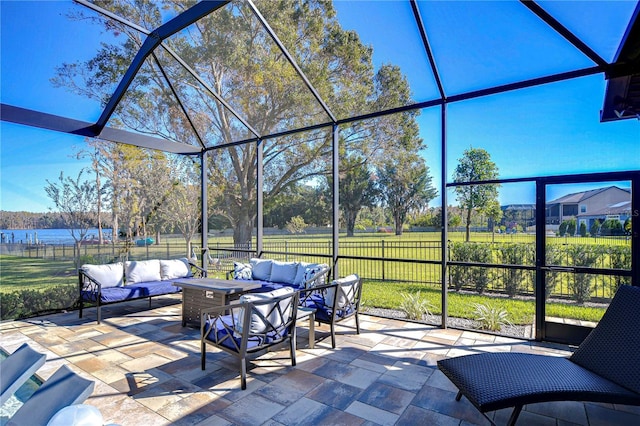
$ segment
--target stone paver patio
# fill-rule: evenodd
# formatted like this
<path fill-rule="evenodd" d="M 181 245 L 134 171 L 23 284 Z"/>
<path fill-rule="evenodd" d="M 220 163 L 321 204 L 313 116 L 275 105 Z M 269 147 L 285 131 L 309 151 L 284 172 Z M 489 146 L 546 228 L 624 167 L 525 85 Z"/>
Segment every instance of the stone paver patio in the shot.
<path fill-rule="evenodd" d="M 103 323 L 96 325 L 94 309 L 88 309 L 83 319 L 78 319 L 77 311 L 0 324 L 0 347 L 11 353 L 25 341 L 47 355 L 47 362 L 37 373 L 44 380 L 64 363 L 80 374 L 95 381 L 95 392 L 86 402 L 100 409 L 106 422 L 124 425 L 316 425 L 321 424 L 376 425 L 486 425 L 490 424 L 467 400 L 455 401 L 456 389 L 435 366 L 439 358 L 486 351 L 519 351 L 565 356 L 570 354 L 570 347 L 520 340 L 473 332 L 449 329 L 444 330 L 428 325 L 361 315 L 361 334 L 356 336 L 354 322 L 348 322 L 338 330 L 337 349 L 332 349 L 329 338 L 318 341 L 314 349 L 309 349 L 305 328 L 299 328 L 297 366 L 291 367 L 287 349 L 265 353 L 252 363 L 245 392 L 240 390 L 239 369 L 234 359 L 223 352 L 208 347 L 206 371 L 200 369 L 199 330 L 181 327 L 180 296 L 153 299 L 154 309 L 146 310 L 146 300 L 103 308 Z M 640 424 L 640 408 L 605 404 L 563 402 L 527 405 L 517 424 L 526 425 L 623 425 Z M 511 412 L 504 410 L 488 414 L 497 424 L 504 424 Z M 328 327 L 316 327 L 316 338 L 327 336 Z"/>

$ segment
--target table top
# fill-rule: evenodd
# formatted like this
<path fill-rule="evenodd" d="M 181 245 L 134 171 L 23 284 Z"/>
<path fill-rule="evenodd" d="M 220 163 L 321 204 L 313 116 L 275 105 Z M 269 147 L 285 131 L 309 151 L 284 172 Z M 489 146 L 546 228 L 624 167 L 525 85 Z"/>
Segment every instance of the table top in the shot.
<path fill-rule="evenodd" d="M 255 289 L 260 288 L 261 284 L 249 281 L 237 280 L 230 280 L 214 278 L 184 278 L 173 280 L 173 285 L 188 288 L 216 291 L 229 294 L 241 292 L 246 292 Z"/>

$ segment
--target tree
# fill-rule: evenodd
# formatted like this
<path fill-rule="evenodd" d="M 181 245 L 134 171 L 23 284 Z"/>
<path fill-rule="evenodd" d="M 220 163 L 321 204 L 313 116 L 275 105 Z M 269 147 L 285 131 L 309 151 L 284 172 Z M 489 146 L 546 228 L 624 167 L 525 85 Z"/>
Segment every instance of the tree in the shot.
<path fill-rule="evenodd" d="M 286 224 L 286 229 L 292 234 L 296 234 L 303 233 L 307 227 L 307 225 L 304 220 L 301 216 L 293 216 Z"/>
<path fill-rule="evenodd" d="M 589 232 L 592 237 L 597 237 L 600 231 L 600 227 L 601 225 L 599 220 L 597 218 L 592 224 L 590 228 Z"/>
<path fill-rule="evenodd" d="M 365 160 L 357 155 L 346 156 L 345 155 L 340 158 L 340 170 L 339 177 L 340 181 L 339 190 L 339 203 L 345 222 L 347 232 L 347 236 L 353 236 L 357 217 L 362 207 L 373 207 L 378 194 L 376 185 L 368 168 Z M 328 179 L 330 189 L 332 186 L 332 179 Z"/>
<path fill-rule="evenodd" d="M 96 203 L 97 198 L 101 195 L 95 184 L 87 180 L 83 180 L 83 175 L 86 170 L 82 169 L 78 174 L 77 178 L 65 177 L 63 172 L 60 173 L 57 183 L 46 180 L 45 191 L 50 199 L 54 202 L 56 209 L 60 212 L 60 216 L 73 239 L 77 247 L 78 259 L 79 260 L 80 246 L 81 242 L 87 234 L 90 227 L 94 226 L 97 220 Z"/>
<path fill-rule="evenodd" d="M 585 222 L 581 222 L 579 228 L 579 232 L 582 238 L 587 236 L 587 229 L 586 224 Z"/>
<path fill-rule="evenodd" d="M 431 182 L 431 177 L 423 158 L 416 154 L 404 152 L 398 152 L 389 158 L 377 171 L 378 178 L 377 183 L 383 204 L 390 210 L 394 218 L 396 235 L 402 235 L 402 229 L 408 212 L 423 207 L 436 196 L 437 192 Z"/>
<path fill-rule="evenodd" d="M 466 184 L 455 187 L 456 194 L 461 208 L 466 210 L 466 241 L 470 241 L 470 233 L 471 219 L 474 209 L 482 209 L 492 201 L 497 201 L 499 184 L 484 184 L 470 183 L 486 180 L 492 180 L 498 178 L 498 169 L 495 163 L 491 159 L 489 153 L 484 149 L 472 147 L 464 151 L 454 172 L 454 182 Z"/>
<path fill-rule="evenodd" d="M 163 42 L 198 72 L 214 92 L 222 96 L 260 136 L 328 120 L 326 114 L 278 48 L 265 33 L 263 27 L 247 2 L 232 2 Z M 395 96 L 379 88 L 398 88 L 398 75 L 385 70 L 375 82 L 371 48 L 363 44 L 356 33 L 341 28 L 331 2 L 316 0 L 301 2 L 280 2 L 265 0 L 256 2 L 257 7 L 335 115 L 345 116 L 405 97 L 406 93 Z M 187 144 L 212 146 L 245 140 L 255 135 L 161 48 L 142 68 L 120 104 L 113 125 Z M 319 128 L 301 136 L 293 135 L 211 151 L 208 171 L 211 184 L 217 186 L 213 209 L 231 223 L 234 229 L 234 243 L 238 246 L 249 246 L 256 219 L 257 184 L 257 161 L 259 149 L 263 152 L 265 198 L 277 195 L 292 183 L 310 181 L 329 173 L 332 139 L 331 133 Z M 145 37 L 139 32 L 115 21 L 94 18 L 87 14 L 74 19 L 91 19 L 122 41 L 118 44 L 104 45 L 95 57 L 83 63 L 63 64 L 58 69 L 54 83 L 103 102 L 125 71 Z M 147 28 L 158 28 L 165 13 L 159 3 L 119 0 L 103 5 L 111 11 L 126 16 L 137 24 Z M 343 128 L 345 143 L 366 148 L 366 158 L 373 152 L 384 152 L 384 144 L 395 143 L 396 139 L 370 138 L 373 128 L 385 119 Z M 165 6 L 177 12 L 192 6 L 192 0 L 179 0 Z M 182 112 L 183 108 L 192 112 L 190 122 Z M 173 84 L 169 86 L 163 75 L 169 76 Z M 175 101 L 174 91 L 182 102 Z M 197 132 L 189 130 L 193 123 Z"/>
<path fill-rule="evenodd" d="M 497 200 L 490 200 L 483 208 L 484 213 L 488 216 L 490 222 L 490 226 L 492 233 L 492 242 L 495 241 L 495 228 L 497 223 L 499 223 L 503 215 L 503 211 L 500 206 Z"/>

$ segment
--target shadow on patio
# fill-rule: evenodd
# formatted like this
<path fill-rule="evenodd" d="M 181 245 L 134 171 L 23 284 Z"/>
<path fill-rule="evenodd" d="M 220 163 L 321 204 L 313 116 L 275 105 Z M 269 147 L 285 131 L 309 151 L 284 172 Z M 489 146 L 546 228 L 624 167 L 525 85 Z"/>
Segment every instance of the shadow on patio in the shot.
<path fill-rule="evenodd" d="M 332 351 L 327 326 L 316 327 L 316 337 L 322 339 L 310 350 L 305 327 L 299 328 L 297 366 L 291 367 L 287 348 L 265 354 L 251 364 L 246 391 L 241 391 L 238 369 L 232 357 L 208 347 L 206 372 L 200 369 L 199 330 L 180 326 L 180 295 L 154 299 L 154 309 L 145 311 L 146 300 L 103 307 L 103 324 L 95 324 L 95 309 L 89 309 L 82 320 L 73 312 L 2 323 L 0 329 L 3 349 L 11 353 L 24 342 L 47 355 L 47 362 L 37 373 L 45 380 L 63 363 L 96 383 L 95 391 L 86 403 L 99 408 L 106 422 L 124 425 L 143 425 L 310 424 L 490 424 L 467 400 L 455 401 L 456 389 L 435 366 L 439 358 L 485 351 L 513 351 L 542 353 L 562 356 L 570 354 L 569 347 L 521 340 L 460 330 L 444 330 L 428 325 L 362 315 L 360 336 L 355 334 L 354 322 L 339 325 L 337 348 Z M 576 402 L 531 404 L 523 411 L 518 424 L 563 425 L 640 424 L 640 408 Z M 498 424 L 506 422 L 509 414 L 508 410 L 488 414 Z"/>

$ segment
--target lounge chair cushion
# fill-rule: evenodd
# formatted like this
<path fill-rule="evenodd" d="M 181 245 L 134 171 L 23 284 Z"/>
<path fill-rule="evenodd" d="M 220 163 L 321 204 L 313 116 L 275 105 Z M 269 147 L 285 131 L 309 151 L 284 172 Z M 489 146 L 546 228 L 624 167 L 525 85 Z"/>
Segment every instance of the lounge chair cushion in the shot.
<path fill-rule="evenodd" d="M 101 288 L 118 287 L 122 287 L 124 284 L 124 267 L 122 262 L 114 263 L 113 264 L 97 265 L 86 264 L 81 267 L 88 275 L 101 284 Z"/>
<path fill-rule="evenodd" d="M 271 278 L 272 260 L 266 259 L 253 258 L 249 260 L 252 268 L 252 279 L 257 280 L 272 281 Z"/>
<path fill-rule="evenodd" d="M 33 350 L 27 343 L 24 343 L 10 355 L 0 363 L 0 406 L 6 402 L 16 390 L 32 376 L 46 361 L 46 355 Z"/>
<path fill-rule="evenodd" d="M 79 404 L 85 401 L 92 393 L 95 385 L 93 381 L 85 379 L 81 377 L 69 369 L 66 365 L 62 365 L 53 375 L 46 380 L 43 384 L 16 412 L 8 422 L 6 426 L 39 425 L 46 425 L 49 421 L 59 411 L 65 407 L 75 404 Z"/>
<path fill-rule="evenodd" d="M 162 280 L 168 280 L 189 277 L 192 275 L 190 266 L 188 260 L 185 258 L 179 258 L 181 259 L 164 260 L 160 259 L 161 277 Z"/>
<path fill-rule="evenodd" d="M 180 287 L 174 286 L 171 281 L 154 281 L 128 285 L 123 287 L 115 287 L 103 289 L 100 296 L 101 303 L 110 303 L 143 297 L 155 296 L 180 292 Z M 97 293 L 84 291 L 82 293 L 83 300 L 96 302 Z"/>
<path fill-rule="evenodd" d="M 125 262 L 125 277 L 127 285 L 144 282 L 161 281 L 161 273 L 160 262 L 157 258 L 152 260 L 138 261 L 129 261 Z"/>
<path fill-rule="evenodd" d="M 284 319 L 288 319 L 292 306 L 289 299 L 285 299 L 277 302 L 253 305 L 252 312 L 249 325 L 251 334 L 264 333 L 268 331 L 267 329 L 270 324 L 274 328 L 280 327 Z M 290 287 L 284 287 L 270 292 L 245 294 L 240 297 L 240 303 L 268 301 L 272 299 L 287 295 L 292 295 L 296 291 Z M 239 310 L 236 328 L 237 335 L 243 332 L 244 312 Z M 275 307 L 278 302 L 280 307 Z"/>
<path fill-rule="evenodd" d="M 341 309 L 354 300 L 357 293 L 357 287 L 359 282 L 359 278 L 356 274 L 345 277 L 333 281 L 339 286 L 328 289 L 326 299 L 329 306 L 333 306 L 334 297 L 338 297 L 337 306 L 336 304 L 337 309 Z"/>

